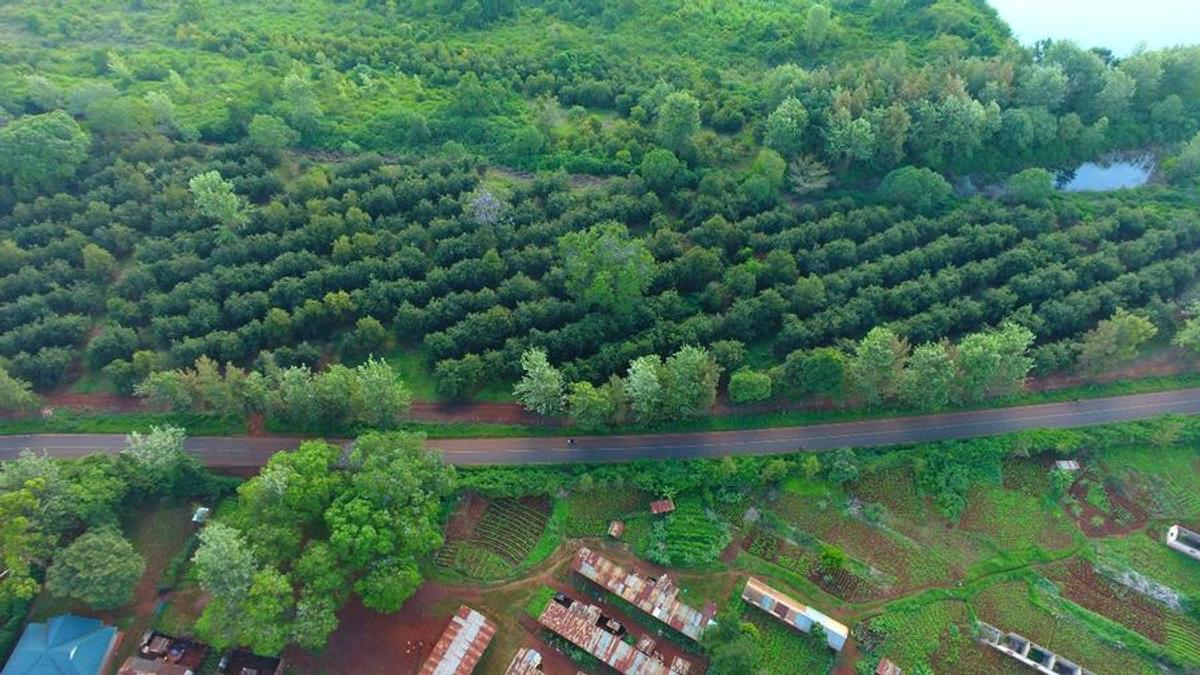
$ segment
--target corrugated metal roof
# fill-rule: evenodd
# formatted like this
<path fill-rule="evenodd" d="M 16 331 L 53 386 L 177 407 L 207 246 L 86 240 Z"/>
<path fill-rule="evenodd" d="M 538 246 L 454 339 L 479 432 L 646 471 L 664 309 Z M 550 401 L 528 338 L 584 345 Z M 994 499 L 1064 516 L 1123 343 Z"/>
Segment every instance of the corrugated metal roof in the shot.
<path fill-rule="evenodd" d="M 835 650 L 841 651 L 849 635 L 848 627 L 817 610 L 801 603 L 779 592 L 751 576 L 742 594 L 742 598 L 748 603 L 754 605 L 803 632 L 809 632 L 814 624 L 820 624 L 824 629 L 828 645 Z"/>
<path fill-rule="evenodd" d="M 568 606 L 556 600 L 549 603 L 539 619 L 541 624 L 584 650 L 615 670 L 626 675 L 667 675 L 669 669 L 662 661 L 639 651 L 616 635 L 599 627 L 602 614 L 599 607 L 578 601 L 572 601 Z"/>
<path fill-rule="evenodd" d="M 465 606 L 460 606 L 420 670 L 420 675 L 467 675 L 471 673 L 489 644 L 496 630 L 495 625 L 483 615 Z"/>
<path fill-rule="evenodd" d="M 677 598 L 679 591 L 666 574 L 654 579 L 639 576 L 635 571 L 630 571 L 586 547 L 580 547 L 572 564 L 573 570 L 692 639 L 698 641 L 716 613 L 716 606 L 709 602 L 701 611 L 682 603 Z"/>
<path fill-rule="evenodd" d="M 523 646 L 516 654 L 505 672 L 505 675 L 538 675 L 543 672 L 541 668 L 542 658 L 541 654 L 537 651 Z"/>

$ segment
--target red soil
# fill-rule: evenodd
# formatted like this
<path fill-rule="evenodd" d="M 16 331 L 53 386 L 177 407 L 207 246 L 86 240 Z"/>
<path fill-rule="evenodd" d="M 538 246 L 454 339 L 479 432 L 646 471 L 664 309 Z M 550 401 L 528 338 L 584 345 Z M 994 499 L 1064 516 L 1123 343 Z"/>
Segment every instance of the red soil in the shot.
<path fill-rule="evenodd" d="M 409 599 L 397 613 L 381 614 L 365 608 L 357 598 L 349 601 L 339 613 L 339 629 L 332 634 L 326 647 L 320 654 L 312 654 L 291 646 L 283 656 L 297 672 L 316 673 L 353 673 L 357 675 L 393 675 L 399 673 L 416 673 L 446 627 L 454 608 L 450 607 L 455 601 L 470 602 L 463 598 L 455 598 L 439 585 L 426 583 Z"/>

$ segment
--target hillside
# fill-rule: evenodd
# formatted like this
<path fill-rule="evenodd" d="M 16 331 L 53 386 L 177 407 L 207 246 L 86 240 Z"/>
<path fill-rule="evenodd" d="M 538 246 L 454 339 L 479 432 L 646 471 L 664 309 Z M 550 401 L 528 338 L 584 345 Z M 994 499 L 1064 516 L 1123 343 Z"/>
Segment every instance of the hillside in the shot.
<path fill-rule="evenodd" d="M 1102 370 L 1127 363 L 1155 335 L 1160 346 L 1184 327 L 1200 241 L 1193 201 L 1200 143 L 1200 49 L 1178 48 L 1118 59 L 1062 41 L 1021 49 L 987 6 L 976 2 L 800 2 L 444 3 L 224 2 L 188 0 L 179 3 L 11 2 L 0 6 L 0 106 L 0 354 L 8 373 L 40 390 L 131 391 L 151 373 L 203 367 L 158 378 L 140 391 L 161 406 L 238 414 L 286 405 L 269 399 L 291 371 L 386 357 L 425 399 L 507 399 L 530 348 L 544 350 L 554 393 L 541 411 L 557 415 L 568 383 L 575 418 L 591 399 L 590 426 L 701 415 L 726 381 L 736 402 L 816 396 L 929 408 L 1011 394 L 1028 374 Z M 1148 147 L 1163 161 L 1152 187 L 1109 194 L 1056 194 L 1047 170 L 1117 149 Z M 698 390 L 641 407 L 620 378 L 635 370 L 658 383 L 697 381 Z M 247 390 L 238 369 L 224 382 L 217 364 L 258 371 L 277 386 Z M 343 368 L 315 388 L 332 401 L 351 396 Z M 890 341 L 893 362 L 868 361 L 872 349 Z M 932 398 L 900 382 L 943 382 Z M 691 347 L 665 365 L 640 359 Z M 863 373 L 905 371 L 876 383 Z"/>

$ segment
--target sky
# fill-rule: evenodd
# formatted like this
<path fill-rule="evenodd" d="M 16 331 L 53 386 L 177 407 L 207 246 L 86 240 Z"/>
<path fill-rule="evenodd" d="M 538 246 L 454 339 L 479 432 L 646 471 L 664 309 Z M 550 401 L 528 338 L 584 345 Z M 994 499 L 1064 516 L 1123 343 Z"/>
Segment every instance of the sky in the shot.
<path fill-rule="evenodd" d="M 1151 49 L 1183 44 L 1200 44 L 1200 0 L 988 0 L 1012 27 L 1015 34 L 1022 43 L 1028 44 L 1045 37 L 1072 39 L 1084 47 L 1107 47 L 1119 56 L 1129 55 L 1141 41 Z"/>

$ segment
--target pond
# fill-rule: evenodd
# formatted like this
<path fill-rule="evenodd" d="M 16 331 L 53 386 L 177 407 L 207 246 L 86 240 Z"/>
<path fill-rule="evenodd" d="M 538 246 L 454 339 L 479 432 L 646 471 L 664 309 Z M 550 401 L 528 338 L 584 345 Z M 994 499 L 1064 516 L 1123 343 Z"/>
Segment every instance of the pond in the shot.
<path fill-rule="evenodd" d="M 1155 163 L 1152 155 L 1118 157 L 1105 161 L 1082 163 L 1077 169 L 1060 171 L 1056 176 L 1056 186 L 1061 190 L 1068 192 L 1101 192 L 1140 187 L 1149 181 L 1155 169 Z"/>

